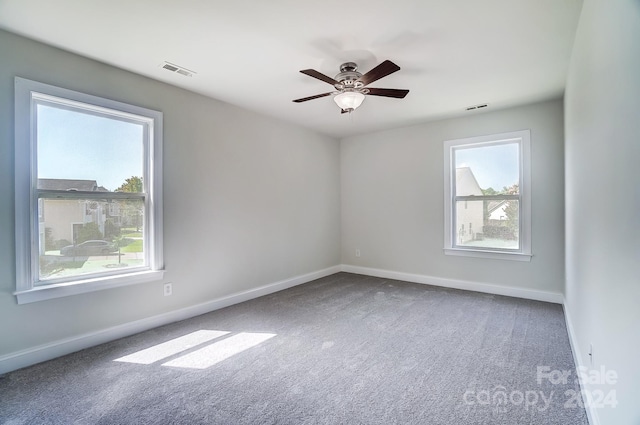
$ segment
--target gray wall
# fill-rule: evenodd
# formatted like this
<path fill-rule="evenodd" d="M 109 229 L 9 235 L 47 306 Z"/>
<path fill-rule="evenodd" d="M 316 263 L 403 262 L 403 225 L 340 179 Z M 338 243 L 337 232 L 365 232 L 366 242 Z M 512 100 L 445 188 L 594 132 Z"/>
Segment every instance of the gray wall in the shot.
<path fill-rule="evenodd" d="M 605 367 L 618 373 L 618 383 L 612 386 L 592 386 L 591 389 L 615 390 L 619 403 L 616 408 L 597 409 L 601 424 L 640 424 L 638 400 L 640 393 L 640 369 L 638 353 L 640 349 L 640 276 L 638 271 L 640 262 L 640 179 L 637 174 L 640 158 L 640 3 L 636 0 L 595 1 L 585 0 L 574 46 L 565 99 L 566 127 L 566 250 L 567 262 L 566 305 L 576 338 L 575 350 L 584 366 L 591 366 L 587 355 L 590 342 L 594 346 L 593 368 Z"/>
<path fill-rule="evenodd" d="M 0 30 L 0 356 L 21 350 L 193 305 L 340 264 L 339 141 L 183 90 L 50 47 Z M 163 297 L 161 282 L 125 287 L 18 306 L 12 293 L 15 289 L 13 155 L 14 75 L 162 111 L 164 115 L 164 208 L 166 282 L 173 282 L 173 297 Z"/>
<path fill-rule="evenodd" d="M 563 108 L 561 99 L 531 105 L 485 113 L 348 138 L 341 141 L 342 233 L 342 262 L 346 264 L 444 278 L 479 282 L 559 293 L 563 292 L 564 271 L 563 178 Z M 444 256 L 443 155 L 443 142 L 447 140 L 512 131 L 531 128 L 532 179 L 532 261 L 527 262 L 448 256 Z M 355 257 L 355 248 L 360 248 L 361 257 Z"/>

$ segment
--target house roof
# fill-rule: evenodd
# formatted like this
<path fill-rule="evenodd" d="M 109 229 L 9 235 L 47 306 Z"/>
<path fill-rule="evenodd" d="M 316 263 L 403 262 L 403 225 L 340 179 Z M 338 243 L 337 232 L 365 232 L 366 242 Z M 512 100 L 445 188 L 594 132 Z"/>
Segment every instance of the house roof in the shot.
<path fill-rule="evenodd" d="M 45 190 L 81 191 L 86 192 L 108 192 L 108 190 L 102 186 L 98 186 L 96 180 L 85 180 L 63 179 L 38 179 L 38 188 Z"/>
<path fill-rule="evenodd" d="M 500 200 L 498 201 L 490 201 L 487 205 L 488 212 L 490 213 L 494 211 L 499 208 L 507 202 L 506 200 Z"/>

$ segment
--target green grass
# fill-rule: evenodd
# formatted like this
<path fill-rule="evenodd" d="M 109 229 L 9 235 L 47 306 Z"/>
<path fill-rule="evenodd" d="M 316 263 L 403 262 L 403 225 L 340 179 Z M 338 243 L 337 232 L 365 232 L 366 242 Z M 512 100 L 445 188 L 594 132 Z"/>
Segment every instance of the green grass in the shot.
<path fill-rule="evenodd" d="M 142 232 L 134 232 L 136 231 L 129 233 L 123 233 L 122 235 L 123 237 L 132 238 L 139 238 L 143 237 Z"/>
<path fill-rule="evenodd" d="M 112 254 L 108 256 L 97 256 L 91 257 L 79 268 L 65 268 L 57 270 L 49 275 L 47 270 L 42 270 L 44 279 L 68 276 L 78 276 L 91 273 L 102 272 L 115 266 L 124 267 L 134 267 L 142 265 L 145 261 L 143 259 L 131 258 L 123 258 L 121 264 L 118 264 L 118 258 L 117 254 Z"/>
<path fill-rule="evenodd" d="M 121 252 L 124 253 L 130 253 L 143 252 L 143 239 L 139 239 L 134 241 L 130 244 L 122 248 L 121 247 Z"/>

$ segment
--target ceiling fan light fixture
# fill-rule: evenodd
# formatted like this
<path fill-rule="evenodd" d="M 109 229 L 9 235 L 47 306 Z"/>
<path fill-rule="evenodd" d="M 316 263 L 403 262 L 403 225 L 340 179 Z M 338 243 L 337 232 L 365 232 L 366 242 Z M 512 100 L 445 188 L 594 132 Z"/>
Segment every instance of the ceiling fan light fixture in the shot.
<path fill-rule="evenodd" d="M 343 110 L 350 112 L 356 109 L 361 105 L 365 98 L 365 95 L 359 92 L 355 91 L 347 91 L 339 94 L 334 97 L 335 103 Z"/>
<path fill-rule="evenodd" d="M 403 89 L 371 88 L 367 85 L 400 70 L 400 67 L 388 60 L 386 60 L 363 75 L 357 71 L 357 65 L 352 62 L 343 63 L 340 68 L 341 72 L 337 75 L 335 79 L 312 69 L 305 69 L 300 71 L 301 73 L 332 85 L 335 91 L 293 100 L 296 104 L 315 99 L 333 95 L 335 103 L 341 109 L 341 113 L 348 113 L 352 112 L 362 104 L 366 95 L 378 96 L 392 98 L 403 99 L 410 91 Z"/>

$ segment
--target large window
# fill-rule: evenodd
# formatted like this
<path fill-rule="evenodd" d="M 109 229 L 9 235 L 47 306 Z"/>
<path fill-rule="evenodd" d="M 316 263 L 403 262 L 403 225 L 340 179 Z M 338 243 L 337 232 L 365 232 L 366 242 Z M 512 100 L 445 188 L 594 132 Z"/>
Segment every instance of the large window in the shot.
<path fill-rule="evenodd" d="M 531 256 L 530 233 L 530 132 L 526 130 L 516 132 L 454 140 L 445 142 L 445 253 L 451 255 L 474 256 L 528 261 Z"/>
<path fill-rule="evenodd" d="M 162 113 L 16 77 L 16 218 L 17 296 L 19 304 L 160 278 L 162 274 L 162 194 L 161 179 Z"/>

